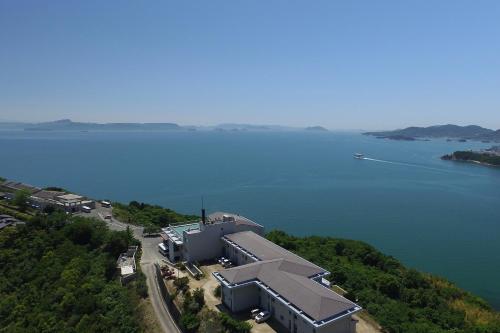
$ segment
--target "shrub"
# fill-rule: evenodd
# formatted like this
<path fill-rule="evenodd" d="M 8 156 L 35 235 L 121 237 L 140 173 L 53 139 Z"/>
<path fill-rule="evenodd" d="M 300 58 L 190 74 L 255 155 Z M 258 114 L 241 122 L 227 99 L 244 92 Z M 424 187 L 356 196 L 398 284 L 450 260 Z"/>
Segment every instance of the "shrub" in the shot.
<path fill-rule="evenodd" d="M 177 290 L 180 291 L 184 292 L 188 290 L 189 288 L 189 278 L 185 277 L 181 277 L 174 280 L 174 286 L 176 286 Z"/>
<path fill-rule="evenodd" d="M 234 333 L 250 333 L 250 331 L 252 327 L 252 325 L 247 322 L 243 321 L 239 321 L 234 319 L 227 314 L 225 313 L 220 313 L 219 315 L 221 319 L 222 324 L 229 332 Z"/>
<path fill-rule="evenodd" d="M 198 304 L 200 309 L 205 305 L 204 294 L 204 289 L 202 288 L 198 288 L 193 291 L 193 297 L 194 301 Z"/>
<path fill-rule="evenodd" d="M 23 212 L 28 208 L 28 201 L 31 193 L 26 190 L 17 190 L 14 196 L 13 203 L 13 204 L 17 206 L 20 211 Z"/>
<path fill-rule="evenodd" d="M 213 294 L 214 294 L 215 297 L 220 298 L 221 296 L 221 285 L 218 285 L 214 290 Z"/>
<path fill-rule="evenodd" d="M 139 272 L 136 280 L 135 285 L 136 291 L 139 296 L 143 298 L 147 298 L 148 296 L 148 287 L 147 287 L 145 275 L 141 272 Z"/>
<path fill-rule="evenodd" d="M 200 325 L 198 329 L 198 333 L 214 333 L 225 332 L 225 328 L 222 324 L 221 319 L 218 313 L 205 307 L 201 311 L 198 315 L 200 321 Z"/>
<path fill-rule="evenodd" d="M 189 333 L 195 333 L 200 324 L 200 322 L 196 315 L 188 312 L 183 314 L 180 318 L 179 324 L 185 331 Z"/>

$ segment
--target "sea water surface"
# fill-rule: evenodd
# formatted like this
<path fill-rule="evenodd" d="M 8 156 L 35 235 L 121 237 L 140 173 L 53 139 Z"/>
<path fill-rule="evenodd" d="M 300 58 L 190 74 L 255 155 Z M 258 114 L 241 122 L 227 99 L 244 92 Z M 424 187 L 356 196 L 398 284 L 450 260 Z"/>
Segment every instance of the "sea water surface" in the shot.
<path fill-rule="evenodd" d="M 126 202 L 134 200 L 163 205 L 184 213 L 199 213 L 202 195 L 209 211 L 222 210 L 243 214 L 264 225 L 267 230 L 280 229 L 295 235 L 321 235 L 363 240 L 412 267 L 446 277 L 460 286 L 487 299 L 495 308 L 500 308 L 500 169 L 440 160 L 441 155 L 457 150 L 482 148 L 490 145 L 471 142 L 462 143 L 439 140 L 410 142 L 382 140 L 354 133 L 260 132 L 46 132 L 0 131 L 0 176 L 40 186 L 57 185 L 88 196 Z M 355 152 L 364 153 L 368 159 L 359 160 L 352 158 Z"/>

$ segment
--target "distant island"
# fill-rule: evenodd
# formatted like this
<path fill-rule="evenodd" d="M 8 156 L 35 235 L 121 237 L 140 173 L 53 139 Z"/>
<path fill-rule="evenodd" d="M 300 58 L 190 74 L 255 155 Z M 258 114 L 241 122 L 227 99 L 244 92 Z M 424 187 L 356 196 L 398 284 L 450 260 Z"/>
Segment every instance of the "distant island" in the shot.
<path fill-rule="evenodd" d="M 377 136 L 378 139 L 388 139 L 392 140 L 409 141 L 414 141 L 417 139 L 415 138 L 410 136 L 402 135 L 391 135 L 389 136 Z"/>
<path fill-rule="evenodd" d="M 308 131 L 313 131 L 326 132 L 329 130 L 324 127 L 320 126 L 312 126 L 310 127 L 306 127 L 305 130 Z"/>
<path fill-rule="evenodd" d="M 446 160 L 457 161 L 470 162 L 490 166 L 500 166 L 500 146 L 496 146 L 489 149 L 482 151 L 455 151 L 454 153 L 445 155 L 440 158 Z"/>
<path fill-rule="evenodd" d="M 462 126 L 447 124 L 449 125 L 439 125 L 427 127 L 407 127 L 407 128 L 390 131 L 370 132 L 362 133 L 365 135 L 375 136 L 378 138 L 382 138 L 396 140 L 414 140 L 418 138 L 446 138 L 450 141 L 453 139 L 463 142 L 470 140 L 486 142 L 500 142 L 500 130 L 493 130 L 481 127 L 476 125 Z"/>
<path fill-rule="evenodd" d="M 49 131 L 58 130 L 75 131 L 102 130 L 102 131 L 117 130 L 123 131 L 124 130 L 176 130 L 183 129 L 178 124 L 172 123 L 103 123 L 81 122 L 74 122 L 69 119 L 56 120 L 58 121 L 47 122 L 28 124 L 24 124 L 23 128 L 27 131 Z"/>
<path fill-rule="evenodd" d="M 61 119 L 59 120 L 35 123 L 33 122 L 0 122 L 0 130 L 12 130 L 37 131 L 43 132 L 48 131 L 78 131 L 82 132 L 95 131 L 212 131 L 227 132 L 266 131 L 272 132 L 291 131 L 329 131 L 321 126 L 314 126 L 305 128 L 276 125 L 243 124 L 233 123 L 227 123 L 210 126 L 200 126 L 188 125 L 182 126 L 178 124 L 169 122 L 153 123 L 140 123 L 112 122 L 108 123 L 86 122 L 76 122 L 69 119 Z"/>

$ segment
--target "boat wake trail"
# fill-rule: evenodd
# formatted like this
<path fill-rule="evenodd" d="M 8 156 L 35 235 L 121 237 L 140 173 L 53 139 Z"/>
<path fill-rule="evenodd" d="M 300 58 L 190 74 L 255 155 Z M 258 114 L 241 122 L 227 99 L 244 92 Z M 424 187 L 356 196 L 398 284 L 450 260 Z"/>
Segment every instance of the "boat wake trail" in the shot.
<path fill-rule="evenodd" d="M 441 172 L 445 173 L 458 174 L 470 176 L 479 176 L 481 175 L 467 173 L 456 171 L 449 170 L 438 168 L 430 167 L 422 165 L 403 162 L 390 161 L 371 158 L 365 157 L 361 158 L 364 160 L 382 163 L 412 167 L 430 170 L 431 171 Z"/>

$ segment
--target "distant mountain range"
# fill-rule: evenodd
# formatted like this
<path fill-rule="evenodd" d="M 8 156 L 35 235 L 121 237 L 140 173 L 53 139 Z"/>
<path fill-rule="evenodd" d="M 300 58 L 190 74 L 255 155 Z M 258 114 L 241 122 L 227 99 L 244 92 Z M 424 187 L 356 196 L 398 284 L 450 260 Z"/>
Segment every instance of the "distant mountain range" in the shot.
<path fill-rule="evenodd" d="M 14 122 L 0 122 L 0 129 L 35 131 L 164 131 L 181 130 L 194 131 L 198 130 L 237 131 L 284 131 L 319 130 L 326 131 L 324 127 L 317 126 L 305 128 L 298 128 L 275 125 L 234 124 L 230 123 L 213 126 L 181 126 L 175 123 L 104 123 L 82 122 L 75 122 L 69 119 L 63 119 L 54 121 L 36 123 Z"/>
<path fill-rule="evenodd" d="M 441 125 L 426 127 L 411 127 L 391 131 L 371 132 L 367 132 L 362 134 L 370 135 L 382 138 L 401 140 L 409 140 L 417 138 L 445 138 L 461 140 L 469 140 L 495 142 L 500 142 L 500 130 L 494 130 L 481 127 L 476 125 L 462 126 L 447 124 L 449 125 Z"/>

